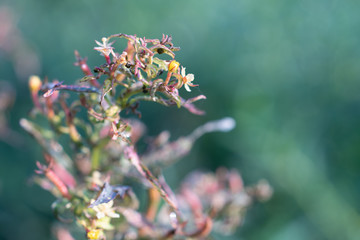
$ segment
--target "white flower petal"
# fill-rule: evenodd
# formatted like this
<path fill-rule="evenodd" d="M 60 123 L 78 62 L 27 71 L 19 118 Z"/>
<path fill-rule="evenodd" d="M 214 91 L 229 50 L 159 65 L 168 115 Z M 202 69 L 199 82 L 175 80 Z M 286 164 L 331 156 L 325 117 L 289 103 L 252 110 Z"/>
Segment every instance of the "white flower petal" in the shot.
<path fill-rule="evenodd" d="M 182 77 L 185 77 L 186 75 L 186 71 L 185 70 L 186 68 L 182 66 L 181 67 L 181 73 Z"/>
<path fill-rule="evenodd" d="M 98 219 L 100 219 L 106 216 L 105 215 L 103 212 L 97 212 L 96 215 Z"/>
<path fill-rule="evenodd" d="M 186 78 L 188 82 L 192 82 L 194 79 L 194 74 L 188 74 L 187 73 Z"/>
<path fill-rule="evenodd" d="M 120 218 L 120 215 L 112 211 L 113 212 L 107 212 L 107 214 L 106 215 L 111 218 Z"/>
<path fill-rule="evenodd" d="M 191 92 L 191 90 L 188 85 L 189 84 L 185 84 L 184 86 L 187 91 L 190 92 Z"/>
<path fill-rule="evenodd" d="M 96 44 L 100 46 L 102 46 L 102 43 L 101 43 L 96 40 L 95 39 Z"/>

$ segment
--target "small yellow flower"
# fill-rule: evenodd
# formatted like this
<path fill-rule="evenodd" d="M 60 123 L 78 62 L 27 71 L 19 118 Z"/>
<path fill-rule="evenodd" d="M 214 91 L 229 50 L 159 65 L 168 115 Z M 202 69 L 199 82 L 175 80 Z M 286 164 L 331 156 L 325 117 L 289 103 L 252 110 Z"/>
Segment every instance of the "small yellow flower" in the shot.
<path fill-rule="evenodd" d="M 29 87 L 31 91 L 31 92 L 35 92 L 37 93 L 40 89 L 42 85 L 42 83 L 39 77 L 34 75 L 29 78 Z"/>
<path fill-rule="evenodd" d="M 181 74 L 183 81 L 184 86 L 187 91 L 190 92 L 191 92 L 191 88 L 190 90 L 189 86 L 192 87 L 198 86 L 193 84 L 192 85 L 192 81 L 194 80 L 194 74 L 186 74 L 185 69 L 186 69 L 185 67 L 181 67 Z"/>
<path fill-rule="evenodd" d="M 87 238 L 90 239 L 99 239 L 101 231 L 102 230 L 96 229 L 92 230 L 90 230 L 87 234 Z"/>
<path fill-rule="evenodd" d="M 94 211 L 95 210 L 97 218 L 100 219 L 106 216 L 110 217 L 111 218 L 118 218 L 121 216 L 117 213 L 116 213 L 112 207 L 114 203 L 113 201 L 108 201 L 110 202 L 100 204 L 93 207 Z M 92 203 L 96 200 L 91 200 L 91 204 Z"/>
<path fill-rule="evenodd" d="M 99 42 L 95 40 L 95 41 L 98 46 L 99 47 L 94 47 L 94 50 L 98 51 L 104 55 L 108 57 L 111 53 L 114 57 L 115 55 L 115 54 L 113 50 L 115 48 L 111 47 L 112 43 L 108 43 L 108 39 L 104 37 L 102 39 L 102 43 Z"/>
<path fill-rule="evenodd" d="M 170 62 L 168 66 L 168 71 L 171 72 L 176 72 L 178 69 L 180 65 L 180 63 L 174 60 Z"/>

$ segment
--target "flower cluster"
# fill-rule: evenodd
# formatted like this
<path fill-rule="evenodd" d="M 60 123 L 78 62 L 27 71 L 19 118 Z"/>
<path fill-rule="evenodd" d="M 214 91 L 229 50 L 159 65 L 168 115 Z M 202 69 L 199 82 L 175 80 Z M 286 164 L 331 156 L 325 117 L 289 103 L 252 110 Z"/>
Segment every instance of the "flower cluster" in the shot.
<path fill-rule="evenodd" d="M 239 204 L 238 198 L 252 199 L 250 192 L 236 186 L 232 183 L 241 182 L 241 177 L 232 171 L 226 181 L 230 188 L 221 187 L 217 180 L 210 178 L 212 185 L 206 185 L 206 194 L 195 189 L 196 185 L 184 185 L 176 195 L 167 184 L 162 172 L 164 167 L 178 161 L 188 153 L 196 139 L 206 133 L 214 131 L 230 131 L 235 125 L 234 119 L 228 118 L 208 123 L 196 129 L 189 135 L 170 142 L 169 133 L 165 132 L 146 142 L 148 146 L 146 151 L 139 153 L 136 147 L 146 132 L 146 126 L 138 119 L 129 117 L 130 112 L 140 117 L 139 102 L 148 101 L 167 106 L 183 107 L 195 114 L 204 114 L 193 103 L 206 97 L 201 95 L 186 100 L 180 96 L 181 88 L 191 91 L 190 87 L 195 87 L 193 74 L 186 74 L 185 67 L 175 60 L 175 53 L 179 48 L 175 47 L 170 36 L 163 35 L 162 39 L 148 39 L 122 33 L 102 38 L 95 48 L 105 59 L 104 64 L 90 69 L 86 60 L 75 50 L 76 64 L 85 75 L 73 84 L 67 84 L 57 81 L 49 81 L 36 76 L 30 77 L 29 85 L 34 107 L 30 114 L 34 121 L 21 119 L 20 124 L 41 146 L 44 152 L 44 163 L 37 162 L 38 169 L 33 180 L 57 198 L 52 207 L 57 218 L 65 222 L 76 222 L 88 239 L 166 239 L 176 237 L 202 238 L 210 234 L 213 229 L 222 222 L 228 222 L 229 217 L 219 218 L 226 215 L 227 208 L 242 209 L 249 206 L 249 202 Z M 134 182 L 140 183 L 148 195 L 147 206 L 144 211 L 139 211 L 139 202 L 132 188 Z M 125 39 L 128 45 L 123 51 L 117 52 L 114 46 L 115 40 Z M 66 236 L 70 240 L 71 234 L 62 226 L 58 232 L 58 236 Z M 79 97 L 74 100 L 68 99 L 68 92 L 73 92 Z M 46 125 L 35 124 L 35 120 L 50 123 Z M 188 226 L 190 221 L 195 221 L 194 228 Z M 240 221 L 236 220 L 232 226 L 237 226 Z M 168 60 L 160 57 L 168 54 Z M 188 214 L 186 208 L 191 209 L 192 214 Z M 61 142 L 60 138 L 69 139 Z M 165 203 L 161 207 L 161 199 Z M 208 202 L 202 203 L 206 198 Z"/>

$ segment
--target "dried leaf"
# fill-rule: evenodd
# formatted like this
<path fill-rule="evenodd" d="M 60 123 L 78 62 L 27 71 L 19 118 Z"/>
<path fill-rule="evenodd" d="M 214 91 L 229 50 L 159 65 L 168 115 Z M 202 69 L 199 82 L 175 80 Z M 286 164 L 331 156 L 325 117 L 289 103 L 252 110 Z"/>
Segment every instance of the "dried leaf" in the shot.
<path fill-rule="evenodd" d="M 96 78 L 94 76 L 90 75 L 88 76 L 86 76 L 80 79 L 80 83 L 85 82 L 87 82 L 92 80 L 96 80 Z"/>
<path fill-rule="evenodd" d="M 62 85 L 62 82 L 58 83 L 50 85 L 49 84 L 42 89 L 47 91 L 42 96 L 46 98 L 49 97 L 56 91 L 61 90 L 65 90 L 69 91 L 78 92 L 83 93 L 81 92 L 92 93 L 96 93 L 100 94 L 101 93 L 99 89 L 95 87 L 91 86 L 70 85 Z"/>
<path fill-rule="evenodd" d="M 181 102 L 182 106 L 188 110 L 190 112 L 197 115 L 204 115 L 205 113 L 205 111 L 199 109 L 193 104 L 192 103 L 192 102 L 202 99 L 206 99 L 201 97 L 202 98 L 197 99 L 193 100 L 195 99 L 185 100 L 181 98 Z M 200 96 L 204 96 L 205 97 L 204 95 L 200 95 Z"/>
<path fill-rule="evenodd" d="M 172 57 L 173 58 L 175 58 L 175 55 L 172 50 L 171 50 L 167 47 L 163 45 L 159 45 L 161 44 L 154 46 L 150 48 L 152 52 L 160 54 L 163 54 L 164 53 Z"/>
<path fill-rule="evenodd" d="M 125 150 L 125 154 L 126 156 L 142 176 L 146 178 L 158 191 L 163 199 L 167 202 L 174 212 L 176 212 L 179 219 L 180 220 L 179 210 L 178 209 L 178 205 L 174 199 L 172 199 L 171 194 L 164 187 L 159 181 L 150 171 L 145 165 L 140 162 L 140 159 L 138 155 L 134 149 L 133 146 L 128 146 Z"/>
<path fill-rule="evenodd" d="M 97 198 L 89 207 L 92 208 L 100 204 L 107 203 L 115 199 L 118 195 L 122 198 L 123 198 L 125 194 L 129 191 L 130 187 L 126 186 L 113 186 L 106 182 L 105 183 L 98 197 Z"/>

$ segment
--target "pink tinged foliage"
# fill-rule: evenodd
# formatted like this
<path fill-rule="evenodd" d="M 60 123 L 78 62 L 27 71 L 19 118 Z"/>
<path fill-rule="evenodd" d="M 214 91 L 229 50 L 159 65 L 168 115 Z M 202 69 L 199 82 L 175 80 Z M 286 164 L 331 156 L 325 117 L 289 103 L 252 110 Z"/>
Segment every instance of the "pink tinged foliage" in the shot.
<path fill-rule="evenodd" d="M 85 58 L 75 51 L 76 64 L 84 75 L 76 83 L 68 84 L 55 80 L 51 81 L 35 76 L 30 77 L 29 86 L 35 107 L 30 115 L 36 120 L 42 119 L 41 124 L 36 124 L 26 119 L 21 119 L 20 124 L 43 148 L 46 165 L 37 162 L 39 176 L 34 177 L 37 183 L 54 194 L 58 198 L 52 205 L 55 214 L 59 220 L 69 222 L 76 221 L 83 229 L 88 239 L 159 239 L 185 238 L 204 239 L 214 230 L 228 235 L 242 223 L 246 210 L 254 200 L 266 201 L 272 194 L 272 189 L 266 181 L 261 181 L 255 186 L 245 187 L 239 173 L 235 170 L 219 169 L 216 174 L 195 172 L 186 179 L 178 192 L 172 190 L 166 181 L 162 172 L 166 167 L 179 161 L 189 153 L 195 142 L 204 134 L 216 131 L 226 132 L 235 128 L 235 122 L 231 117 L 206 123 L 189 134 L 172 141 L 168 132 L 164 132 L 154 139 L 146 141 L 147 146 L 142 154 L 138 152 L 138 143 L 146 134 L 146 126 L 139 120 L 127 118 L 130 113 L 140 118 L 139 104 L 144 101 L 157 103 L 167 107 L 183 107 L 193 114 L 202 115 L 206 113 L 193 104 L 207 98 L 202 94 L 185 100 L 181 95 L 183 85 L 187 92 L 195 87 L 193 74 L 185 72 L 185 67 L 175 60 L 175 54 L 180 48 L 174 46 L 171 36 L 163 35 L 161 40 L 141 38 L 134 35 L 115 34 L 101 40 L 94 49 L 102 54 L 105 60 L 104 64 L 90 68 Z M 148 202 L 144 211 L 140 211 L 135 192 L 142 190 L 148 191 Z M 127 40 L 127 46 L 124 50 L 117 52 L 114 46 L 116 41 L 122 39 Z M 66 231 L 60 230 L 57 233 L 58 238 L 69 240 L 73 239 Z M 69 93 L 78 95 L 78 99 L 68 98 Z M 162 59 L 163 54 L 170 56 L 171 60 Z M 131 190 L 132 183 L 137 187 L 136 191 Z"/>
<path fill-rule="evenodd" d="M 132 164 L 144 178 L 148 180 L 153 186 L 154 188 L 158 190 L 161 196 L 169 205 L 172 209 L 174 211 L 178 214 L 179 212 L 176 201 L 172 199 L 170 194 L 154 175 L 153 175 L 145 165 L 141 163 L 139 157 L 132 146 L 125 148 L 125 154 Z"/>
<path fill-rule="evenodd" d="M 55 186 L 60 192 L 63 197 L 70 200 L 71 199 L 71 195 L 70 195 L 67 187 L 63 181 L 59 178 L 53 170 L 49 167 L 44 166 L 37 162 L 37 165 L 39 169 L 34 171 L 39 174 L 44 174 Z"/>

